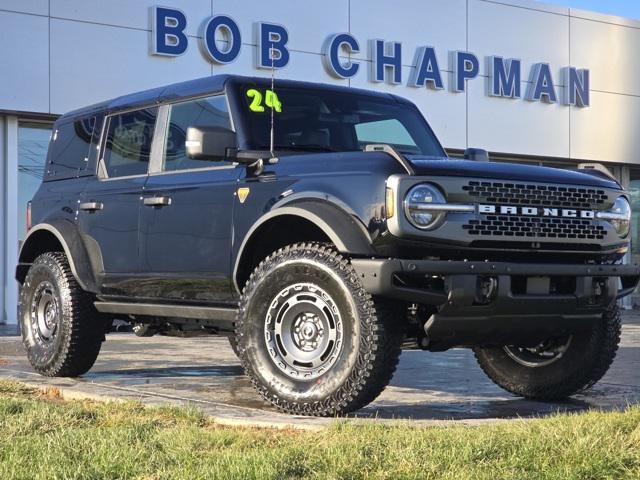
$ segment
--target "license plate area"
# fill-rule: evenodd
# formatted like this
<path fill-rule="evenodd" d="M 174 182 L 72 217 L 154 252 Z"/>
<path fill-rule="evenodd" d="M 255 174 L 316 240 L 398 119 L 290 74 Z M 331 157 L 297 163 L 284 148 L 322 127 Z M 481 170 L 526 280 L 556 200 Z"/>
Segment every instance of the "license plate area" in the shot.
<path fill-rule="evenodd" d="M 513 295 L 570 295 L 576 293 L 576 277 L 566 276 L 513 276 L 511 280 L 511 290 Z"/>
<path fill-rule="evenodd" d="M 526 288 L 526 295 L 548 295 L 550 292 L 550 288 L 551 278 L 545 276 L 527 277 Z"/>

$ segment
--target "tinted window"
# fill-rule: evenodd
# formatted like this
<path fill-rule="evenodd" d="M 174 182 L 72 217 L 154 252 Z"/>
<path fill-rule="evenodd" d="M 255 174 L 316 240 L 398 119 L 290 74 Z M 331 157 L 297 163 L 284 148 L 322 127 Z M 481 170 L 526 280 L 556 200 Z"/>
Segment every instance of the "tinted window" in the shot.
<path fill-rule="evenodd" d="M 355 126 L 356 134 L 361 147 L 367 144 L 374 143 L 385 143 L 394 145 L 403 150 L 415 149 L 416 145 L 414 140 L 401 122 L 396 119 L 389 119 L 356 124 Z"/>
<path fill-rule="evenodd" d="M 147 173 L 155 124 L 157 108 L 119 114 L 110 118 L 103 157 L 106 170 L 109 177 L 114 177 L 143 174 Z"/>
<path fill-rule="evenodd" d="M 200 160 L 187 157 L 185 150 L 186 131 L 190 127 L 223 127 L 231 130 L 231 124 L 225 95 L 220 95 L 172 105 L 170 110 L 168 130 L 163 161 L 163 170 L 167 171 L 198 168 L 211 166 L 212 160 Z M 222 157 L 214 160 L 225 160 Z"/>
<path fill-rule="evenodd" d="M 241 108 L 238 120 L 245 126 L 246 144 L 240 147 L 250 149 L 264 149 L 269 147 L 272 113 L 274 122 L 274 141 L 276 149 L 310 151 L 361 151 L 366 143 L 388 143 L 397 148 L 403 153 L 445 157 L 444 151 L 426 122 L 415 107 L 389 96 L 367 95 L 323 88 L 314 88 L 275 87 L 276 102 L 270 87 L 256 83 L 236 86 Z"/>
<path fill-rule="evenodd" d="M 78 172 L 86 168 L 92 134 L 95 124 L 95 117 L 87 118 L 55 125 L 51 138 L 49 162 L 50 175 L 58 178 L 75 176 Z"/>

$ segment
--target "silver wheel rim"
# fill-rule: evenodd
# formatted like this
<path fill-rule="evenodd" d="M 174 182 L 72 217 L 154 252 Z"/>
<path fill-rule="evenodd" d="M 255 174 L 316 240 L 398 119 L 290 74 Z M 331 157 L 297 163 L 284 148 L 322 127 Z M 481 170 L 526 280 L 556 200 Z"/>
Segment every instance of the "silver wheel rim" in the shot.
<path fill-rule="evenodd" d="M 49 343 L 53 341 L 58 330 L 60 309 L 53 284 L 47 281 L 39 284 L 32 298 L 30 312 L 30 317 L 32 329 L 35 333 L 36 339 L 41 343 Z"/>
<path fill-rule="evenodd" d="M 298 283 L 285 288 L 278 293 L 270 304 L 265 320 L 264 335 L 269 354 L 277 367 L 290 378 L 306 380 L 316 379 L 331 368 L 339 357 L 343 342 L 343 324 L 341 315 L 333 299 L 321 287 L 308 283 Z"/>
<path fill-rule="evenodd" d="M 505 346 L 503 347 L 508 356 L 521 365 L 532 368 L 537 368 L 550 365 L 561 359 L 569 347 L 573 337 L 569 336 L 565 341 L 555 342 L 551 342 L 547 341 L 542 343 L 535 347 L 529 348 L 513 346 Z"/>

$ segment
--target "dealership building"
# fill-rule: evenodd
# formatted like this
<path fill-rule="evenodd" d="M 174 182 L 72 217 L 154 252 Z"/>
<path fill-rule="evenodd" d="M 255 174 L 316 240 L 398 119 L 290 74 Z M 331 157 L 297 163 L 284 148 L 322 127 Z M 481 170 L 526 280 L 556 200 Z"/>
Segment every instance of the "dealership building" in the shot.
<path fill-rule="evenodd" d="M 288 78 L 391 92 L 415 101 L 450 154 L 460 154 L 467 146 L 487 149 L 493 161 L 511 161 L 571 168 L 587 163 L 602 163 L 631 192 L 633 208 L 640 212 L 640 22 L 528 0 L 345 0 L 302 1 L 286 0 L 164 0 L 159 4 L 152 0 L 0 0 L 0 207 L 2 227 L 0 232 L 0 323 L 16 323 L 18 286 L 13 279 L 20 243 L 24 239 L 26 203 L 36 191 L 44 173 L 47 146 L 55 118 L 66 111 L 139 90 L 221 73 Z M 640 252 L 637 228 L 633 228 L 634 255 Z"/>

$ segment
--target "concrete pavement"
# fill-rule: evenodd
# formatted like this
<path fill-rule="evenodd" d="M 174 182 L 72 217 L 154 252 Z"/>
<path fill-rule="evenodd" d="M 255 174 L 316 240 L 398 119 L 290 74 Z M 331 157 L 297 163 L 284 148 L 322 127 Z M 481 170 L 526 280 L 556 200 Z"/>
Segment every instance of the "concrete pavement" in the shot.
<path fill-rule="evenodd" d="M 204 338 L 182 339 L 165 337 L 139 338 L 131 334 L 109 334 L 97 363 L 87 375 L 78 379 L 49 379 L 35 374 L 27 362 L 18 337 L 12 336 L 0 337 L 0 377 L 16 379 L 41 388 L 52 387 L 60 389 L 65 397 L 140 401 L 147 404 L 195 405 L 220 423 L 282 426 L 300 428 L 319 428 L 332 420 L 284 415 L 265 404 L 250 386 L 225 338 Z M 399 367 L 391 384 L 376 401 L 353 416 L 364 421 L 389 421 L 399 419 L 428 424 L 448 420 L 471 423 L 546 415 L 558 411 L 581 411 L 591 409 L 620 409 L 629 404 L 640 403 L 640 315 L 626 313 L 623 335 L 618 356 L 609 372 L 594 388 L 565 402 L 553 403 L 534 402 L 515 397 L 503 391 L 488 380 L 478 367 L 471 352 L 461 348 L 442 353 L 406 351 L 402 354 Z"/>

